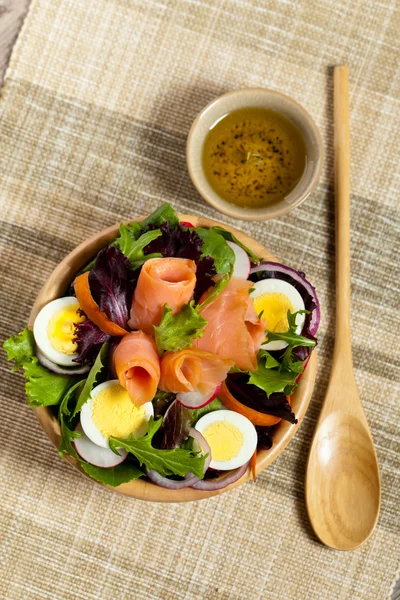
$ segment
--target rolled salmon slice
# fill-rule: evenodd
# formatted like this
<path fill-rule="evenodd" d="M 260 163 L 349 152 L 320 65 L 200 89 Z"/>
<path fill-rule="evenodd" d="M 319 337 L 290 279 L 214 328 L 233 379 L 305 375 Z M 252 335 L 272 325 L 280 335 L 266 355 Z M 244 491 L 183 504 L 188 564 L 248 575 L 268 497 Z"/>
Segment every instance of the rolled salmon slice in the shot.
<path fill-rule="evenodd" d="M 196 264 L 191 259 L 173 258 L 159 258 L 151 259 L 145 262 L 140 273 L 133 298 L 130 319 L 128 323 L 131 329 L 140 329 L 149 335 L 153 335 L 153 325 L 159 326 L 161 320 L 164 306 L 167 302 L 174 314 L 178 313 L 182 306 L 191 300 L 196 282 Z"/>
<path fill-rule="evenodd" d="M 155 343 L 151 338 L 141 331 L 136 331 L 128 334 L 121 339 L 114 353 L 113 359 L 114 363 L 114 367 L 121 385 L 127 390 L 132 401 L 135 405 L 140 406 L 152 400 L 156 393 L 160 378 L 160 362 Z"/>
<path fill-rule="evenodd" d="M 201 316 L 207 320 L 203 336 L 194 340 L 193 347 L 213 353 L 223 358 L 232 359 L 238 368 L 244 370 L 257 370 L 257 353 L 266 337 L 264 322 L 258 318 L 251 299 L 248 292 L 254 284 L 250 281 L 238 278 L 231 278 L 228 284 L 214 300 L 200 311 Z"/>
<path fill-rule="evenodd" d="M 197 391 L 204 394 L 214 391 L 217 386 L 225 379 L 229 370 L 233 365 L 233 360 L 225 359 L 209 352 L 192 348 L 188 348 L 177 352 L 166 352 L 161 359 L 161 375 L 159 387 L 164 391 L 175 393 Z"/>

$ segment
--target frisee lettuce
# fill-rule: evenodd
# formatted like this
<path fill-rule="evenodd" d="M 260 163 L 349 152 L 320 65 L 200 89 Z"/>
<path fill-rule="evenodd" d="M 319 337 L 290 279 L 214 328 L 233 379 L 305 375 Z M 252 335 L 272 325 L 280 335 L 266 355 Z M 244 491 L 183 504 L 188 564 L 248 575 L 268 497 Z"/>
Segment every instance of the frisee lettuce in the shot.
<path fill-rule="evenodd" d="M 155 434 L 159 429 L 162 423 L 162 419 L 154 420 L 150 417 L 148 432 L 141 438 L 137 439 L 131 435 L 127 439 L 122 439 L 111 437 L 109 441 L 110 448 L 115 452 L 118 452 L 118 448 L 122 447 L 135 456 L 141 466 L 143 466 L 148 471 L 154 469 L 163 476 L 178 475 L 183 477 L 188 473 L 193 473 L 202 479 L 204 475 L 204 468 L 205 456 L 183 448 L 179 448 L 168 450 L 162 450 L 154 448 L 151 443 Z"/>
<path fill-rule="evenodd" d="M 66 392 L 77 380 L 77 376 L 54 374 L 40 364 L 35 354 L 35 346 L 33 332 L 26 327 L 22 332 L 11 336 L 2 344 L 7 354 L 8 361 L 14 360 L 13 372 L 22 367 L 26 381 L 25 385 L 26 397 L 28 404 L 34 408 L 42 406 L 50 406 L 59 405 Z"/>
<path fill-rule="evenodd" d="M 158 351 L 160 354 L 164 351 L 177 351 L 192 346 L 192 340 L 203 336 L 207 321 L 199 314 L 198 309 L 194 307 L 194 300 L 188 304 L 184 304 L 178 313 L 174 316 L 172 310 L 166 303 L 164 306 L 163 315 L 159 326 L 154 326 L 155 338 Z"/>

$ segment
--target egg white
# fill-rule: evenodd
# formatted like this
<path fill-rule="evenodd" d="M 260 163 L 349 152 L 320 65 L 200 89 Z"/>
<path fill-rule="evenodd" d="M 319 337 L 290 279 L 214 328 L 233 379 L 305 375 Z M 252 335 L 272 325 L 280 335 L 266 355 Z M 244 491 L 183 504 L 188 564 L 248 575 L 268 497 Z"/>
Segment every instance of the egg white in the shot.
<path fill-rule="evenodd" d="M 301 310 L 305 310 L 304 302 L 300 294 L 296 288 L 288 282 L 279 279 L 272 278 L 268 279 L 264 279 L 254 283 L 253 288 L 254 288 L 250 295 L 253 300 L 259 296 L 266 293 L 280 293 L 286 296 L 290 301 L 295 312 Z M 280 350 L 287 347 L 287 343 L 280 340 L 264 343 L 260 348 L 267 350 Z M 300 334 L 303 328 L 305 317 L 304 313 L 296 316 L 296 333 Z"/>
<path fill-rule="evenodd" d="M 103 448 L 109 448 L 109 439 L 101 433 L 95 424 L 93 419 L 92 412 L 93 402 L 97 395 L 105 389 L 115 386 L 120 386 L 119 380 L 109 380 L 97 386 L 92 390 L 90 398 L 82 407 L 80 420 L 83 429 L 87 437 L 95 444 Z M 145 413 L 147 417 L 147 422 L 154 414 L 154 410 L 151 402 L 148 402 L 143 405 L 145 408 Z M 148 429 L 143 427 L 138 432 L 133 432 L 135 436 L 142 437 Z"/>
<path fill-rule="evenodd" d="M 49 323 L 54 314 L 72 304 L 78 304 L 76 297 L 63 297 L 52 301 L 43 307 L 37 316 L 34 323 L 33 330 L 35 341 L 38 347 L 45 356 L 51 361 L 59 365 L 70 367 L 73 366 L 77 367 L 77 363 L 73 360 L 78 357 L 78 353 L 68 354 L 60 352 L 51 345 L 47 332 Z"/>
<path fill-rule="evenodd" d="M 211 412 L 205 415 L 198 420 L 194 428 L 202 434 L 211 423 L 228 422 L 239 429 L 243 436 L 243 443 L 236 457 L 226 461 L 218 461 L 211 459 L 210 467 L 219 470 L 228 470 L 237 468 L 248 462 L 256 449 L 258 440 L 256 429 L 249 419 L 242 415 L 233 411 L 224 409 Z"/>

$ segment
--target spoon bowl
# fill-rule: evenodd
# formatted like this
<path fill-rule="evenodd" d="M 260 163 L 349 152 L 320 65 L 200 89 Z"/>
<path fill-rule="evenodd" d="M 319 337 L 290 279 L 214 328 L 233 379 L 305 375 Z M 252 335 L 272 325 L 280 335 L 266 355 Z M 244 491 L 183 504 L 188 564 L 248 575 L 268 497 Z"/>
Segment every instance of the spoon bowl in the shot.
<path fill-rule="evenodd" d="M 333 382 L 333 386 L 329 388 L 324 407 L 332 408 L 332 412 L 324 411 L 313 440 L 308 463 L 306 487 L 306 502 L 311 523 L 316 534 L 324 544 L 335 549 L 350 550 L 357 548 L 371 536 L 377 521 L 380 507 L 380 484 L 377 460 L 367 422 L 361 406 L 355 382 L 351 389 L 339 390 L 339 386 Z M 349 408 L 357 405 L 357 397 L 360 410 L 344 410 L 338 405 L 334 408 L 335 400 L 340 400 L 338 393 L 344 394 L 343 398 L 347 399 L 351 396 Z"/>

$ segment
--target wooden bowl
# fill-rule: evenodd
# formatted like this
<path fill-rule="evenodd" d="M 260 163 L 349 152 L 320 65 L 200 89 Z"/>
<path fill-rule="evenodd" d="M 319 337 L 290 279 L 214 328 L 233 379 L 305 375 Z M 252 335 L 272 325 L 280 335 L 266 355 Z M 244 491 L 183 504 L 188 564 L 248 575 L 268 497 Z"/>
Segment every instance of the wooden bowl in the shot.
<path fill-rule="evenodd" d="M 94 257 L 99 250 L 113 240 L 118 234 L 120 225 L 116 224 L 96 234 L 79 245 L 59 263 L 41 290 L 32 309 L 29 320 L 29 325 L 31 328 L 40 309 L 49 302 L 64 295 L 77 272 Z M 267 451 L 259 451 L 257 459 L 257 472 L 261 472 L 268 465 L 282 452 L 295 434 L 304 416 L 311 398 L 315 380 L 316 370 L 316 354 L 314 350 L 301 380 L 292 397 L 292 406 L 298 420 L 298 425 L 293 425 L 286 421 L 282 421 L 275 427 L 272 448 Z M 179 490 L 171 490 L 163 488 L 143 479 L 124 484 L 112 489 L 119 493 L 139 499 L 160 502 L 184 502 L 203 499 L 223 493 L 243 483 L 250 478 L 249 469 L 242 478 L 226 488 L 216 491 L 201 491 L 190 488 Z M 58 421 L 49 408 L 41 407 L 35 409 L 41 425 L 54 445 L 58 448 L 60 443 L 60 427 Z M 245 244 L 263 260 L 277 260 L 271 253 L 258 243 L 243 233 L 224 224 L 225 228 L 231 231 Z M 191 215 L 180 215 L 180 220 L 190 222 L 195 226 L 209 227 L 221 224 L 212 220 Z M 84 476 L 88 477 L 74 458 L 68 456 L 67 460 L 79 470 Z"/>

